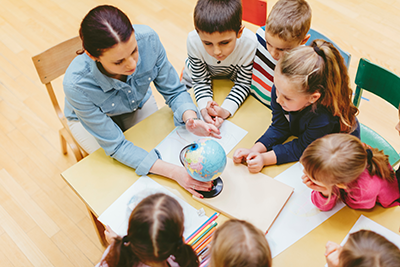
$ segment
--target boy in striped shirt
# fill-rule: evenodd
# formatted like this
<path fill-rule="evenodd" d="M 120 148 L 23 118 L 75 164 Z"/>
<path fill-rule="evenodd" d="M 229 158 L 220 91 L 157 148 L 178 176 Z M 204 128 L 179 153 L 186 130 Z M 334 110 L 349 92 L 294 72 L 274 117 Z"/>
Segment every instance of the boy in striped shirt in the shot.
<path fill-rule="evenodd" d="M 248 96 L 250 92 L 250 88 L 254 56 L 256 51 L 257 41 L 254 33 L 247 29 L 242 25 L 242 6 L 240 0 L 198 0 L 194 13 L 194 18 L 195 30 L 189 33 L 187 41 L 187 48 L 188 56 L 183 73 L 183 82 L 189 88 L 194 87 L 194 92 L 197 103 L 204 120 L 208 123 L 212 123 L 218 127 L 222 124 L 223 120 L 233 115 Z M 212 78 L 228 78 L 234 82 L 234 86 L 220 107 L 213 99 Z"/>

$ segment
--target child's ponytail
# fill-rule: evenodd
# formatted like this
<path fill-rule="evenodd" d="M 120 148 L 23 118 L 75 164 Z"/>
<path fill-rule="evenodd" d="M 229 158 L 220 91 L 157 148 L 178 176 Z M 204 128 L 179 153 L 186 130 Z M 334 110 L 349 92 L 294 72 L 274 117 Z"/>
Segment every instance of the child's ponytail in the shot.
<path fill-rule="evenodd" d="M 387 181 L 391 182 L 394 181 L 395 177 L 394 172 L 390 167 L 389 169 L 389 160 L 387 155 L 385 155 L 383 151 L 376 148 L 368 148 L 366 149 L 367 161 L 367 169 L 370 175 L 376 175 Z"/>
<path fill-rule="evenodd" d="M 180 267 L 195 267 L 199 266 L 199 262 L 198 258 L 196 254 L 193 250 L 192 246 L 182 242 L 183 243 L 181 243 L 177 245 L 175 253 L 173 255 L 175 258 L 175 262 L 177 262 L 178 263 Z"/>
<path fill-rule="evenodd" d="M 113 240 L 115 241 L 110 245 L 109 251 L 105 258 L 104 258 L 100 264 L 101 267 L 104 264 L 109 267 L 118 267 L 133 266 L 140 261 L 133 251 L 132 251 L 128 236 L 122 238 L 118 236 Z"/>

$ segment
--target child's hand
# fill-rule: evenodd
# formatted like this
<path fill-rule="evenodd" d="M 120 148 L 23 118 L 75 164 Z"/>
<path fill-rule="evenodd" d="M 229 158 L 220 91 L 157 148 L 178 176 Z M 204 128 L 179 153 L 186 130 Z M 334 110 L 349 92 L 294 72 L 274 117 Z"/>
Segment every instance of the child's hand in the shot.
<path fill-rule="evenodd" d="M 242 163 L 246 163 L 247 161 L 247 157 L 252 151 L 250 149 L 240 148 L 234 152 L 233 159 L 234 163 L 238 164 Z"/>
<path fill-rule="evenodd" d="M 329 241 L 328 241 L 326 245 L 326 250 L 325 255 L 328 267 L 335 267 L 339 266 L 339 255 L 341 250 L 341 246 L 333 242 Z"/>
<path fill-rule="evenodd" d="M 224 119 L 226 119 L 231 115 L 230 112 L 225 109 L 221 107 L 214 101 L 209 101 L 207 104 L 206 108 L 209 115 L 213 117 L 220 117 Z"/>
<path fill-rule="evenodd" d="M 216 138 L 220 139 L 221 138 L 219 129 L 214 125 L 212 124 L 207 123 L 201 120 L 195 120 L 191 118 L 186 123 L 186 129 L 190 132 L 198 136 L 207 136 Z"/>
<path fill-rule="evenodd" d="M 109 245 L 113 243 L 118 236 L 111 228 L 110 226 L 106 225 L 105 232 L 104 230 L 105 238 L 106 240 Z"/>
<path fill-rule="evenodd" d="M 305 173 L 302 177 L 302 181 L 306 186 L 315 191 L 321 192 L 325 197 L 328 197 L 330 194 L 328 189 L 324 186 L 318 185 L 311 180 Z"/>
<path fill-rule="evenodd" d="M 264 160 L 262 154 L 258 152 L 250 152 L 246 159 L 248 168 L 251 173 L 257 173 L 261 171 L 264 166 Z"/>
<path fill-rule="evenodd" d="M 212 124 L 214 124 L 214 121 L 208 112 L 207 108 L 203 108 L 205 109 L 201 109 L 200 112 L 205 122 Z"/>

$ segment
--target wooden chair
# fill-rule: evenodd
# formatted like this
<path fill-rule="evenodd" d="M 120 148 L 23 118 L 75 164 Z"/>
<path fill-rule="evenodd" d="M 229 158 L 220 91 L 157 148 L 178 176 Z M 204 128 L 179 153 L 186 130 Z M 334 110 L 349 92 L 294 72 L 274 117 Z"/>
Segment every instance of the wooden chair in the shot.
<path fill-rule="evenodd" d="M 353 104 L 358 107 L 360 104 L 363 90 L 366 90 L 378 96 L 390 104 L 397 109 L 399 107 L 400 99 L 400 77 L 388 70 L 373 63 L 366 59 L 360 58 L 355 80 L 356 86 L 357 84 L 355 95 L 353 100 Z M 361 141 L 373 147 L 383 150 L 385 154 L 389 156 L 389 163 L 393 166 L 400 161 L 400 157 L 396 150 L 381 136 L 373 130 L 361 123 Z"/>
<path fill-rule="evenodd" d="M 59 131 L 61 146 L 63 154 L 67 154 L 67 142 L 70 147 L 77 161 L 79 161 L 84 157 L 88 155 L 79 145 L 74 138 L 70 131 L 65 117 L 59 105 L 52 85 L 52 81 L 64 74 L 69 65 L 76 55 L 76 51 L 82 48 L 81 39 L 77 36 L 57 45 L 31 58 L 32 59 L 41 81 L 46 87 L 55 111 L 63 126 Z"/>

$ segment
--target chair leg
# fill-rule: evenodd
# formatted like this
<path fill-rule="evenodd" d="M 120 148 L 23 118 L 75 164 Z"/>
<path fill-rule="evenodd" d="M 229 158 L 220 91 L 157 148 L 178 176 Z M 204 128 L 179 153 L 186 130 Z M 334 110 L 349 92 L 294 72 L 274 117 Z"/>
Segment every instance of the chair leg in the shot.
<path fill-rule="evenodd" d="M 67 150 L 67 143 L 65 138 L 64 137 L 62 133 L 62 129 L 60 129 L 59 132 L 60 141 L 61 145 L 62 152 L 65 156 L 66 155 L 68 151 Z"/>
<path fill-rule="evenodd" d="M 93 224 L 95 228 L 95 230 L 98 236 L 100 242 L 102 246 L 106 248 L 108 246 L 107 243 L 104 232 L 105 231 L 105 227 L 104 226 L 97 218 L 89 208 L 88 209 L 89 215 L 91 218 Z"/>
<path fill-rule="evenodd" d="M 75 142 L 75 140 L 73 139 L 65 128 L 62 128 L 60 131 L 60 133 L 69 145 L 77 161 L 80 161 L 83 157 L 83 156 L 79 147 Z"/>

